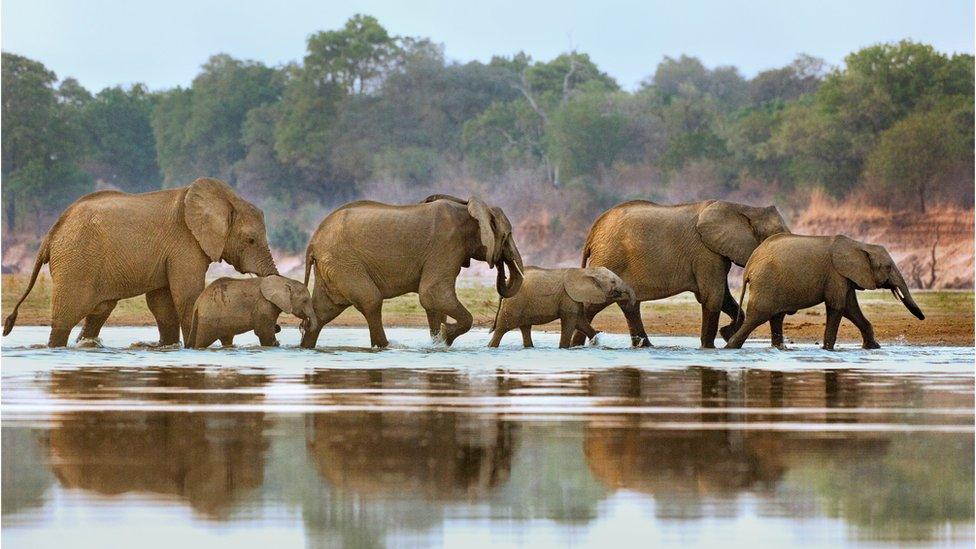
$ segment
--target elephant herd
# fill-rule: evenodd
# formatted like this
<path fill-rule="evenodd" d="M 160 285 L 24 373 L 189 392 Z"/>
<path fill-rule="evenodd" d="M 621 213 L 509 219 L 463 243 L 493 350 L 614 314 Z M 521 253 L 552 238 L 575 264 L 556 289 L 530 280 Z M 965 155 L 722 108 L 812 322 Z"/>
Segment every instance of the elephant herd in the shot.
<path fill-rule="evenodd" d="M 773 346 L 783 345 L 783 316 L 825 302 L 827 311 L 823 348 L 832 349 L 841 317 L 848 318 L 860 330 L 865 348 L 878 347 L 871 325 L 858 307 L 855 290 L 887 288 L 919 319 L 925 318 L 886 249 L 840 236 L 794 236 L 774 206 L 762 208 L 714 200 L 668 206 L 637 199 L 606 210 L 593 224 L 583 247 L 581 268 L 548 269 L 524 266 L 506 213 L 474 196 L 466 200 L 436 194 L 415 205 L 392 205 L 366 200 L 346 204 L 325 217 L 307 245 L 304 284 L 279 276 L 268 245 L 263 213 L 218 179 L 200 178 L 188 186 L 140 194 L 104 190 L 82 197 L 67 208 L 42 241 L 27 289 L 4 322 L 4 336 L 11 332 L 20 306 L 31 290 L 43 265 L 48 263 L 52 280 L 50 347 L 66 346 L 71 329 L 84 319 L 80 338 L 95 338 L 119 300 L 144 295 L 159 329 L 159 344 L 206 347 L 218 340 L 229 346 L 235 335 L 253 330 L 263 345 L 276 345 L 277 317 L 284 311 L 302 319 L 302 347 L 314 348 L 322 327 L 352 305 L 366 318 L 372 347 L 388 346 L 382 322 L 383 300 L 415 291 L 427 315 L 431 336 L 449 345 L 472 327 L 472 315 L 456 297 L 455 277 L 475 259 L 497 270 L 496 287 L 501 298 L 489 346 L 497 346 L 505 332 L 520 328 L 525 346 L 531 346 L 531 326 L 561 320 L 560 347 L 580 345 L 597 334 L 590 324 L 596 314 L 615 302 L 625 314 L 633 346 L 651 346 L 640 313 L 640 303 L 692 291 L 702 308 L 701 347 L 713 347 L 717 332 L 734 348 L 740 347 L 756 326 L 770 322 Z M 732 263 L 745 267 L 741 303 L 749 286 L 749 305 L 743 315 L 726 282 Z M 205 276 L 210 264 L 221 260 L 256 278 L 222 278 L 206 286 Z M 719 331 L 721 312 L 732 320 Z M 314 288 L 307 289 L 314 272 Z"/>

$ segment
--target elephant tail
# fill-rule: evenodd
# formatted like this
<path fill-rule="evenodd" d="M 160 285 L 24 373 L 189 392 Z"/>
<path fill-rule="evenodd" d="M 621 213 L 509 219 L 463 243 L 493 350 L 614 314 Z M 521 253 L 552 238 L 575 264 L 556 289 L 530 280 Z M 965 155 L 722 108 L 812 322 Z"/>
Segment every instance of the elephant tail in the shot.
<path fill-rule="evenodd" d="M 8 335 L 12 330 L 16 321 L 19 307 L 27 297 L 34 286 L 40 270 L 44 264 L 49 262 L 50 258 L 49 242 L 50 234 L 44 238 L 38 252 L 29 283 L 25 291 L 15 306 L 11 314 L 4 320 L 3 331 L 4 336 Z"/>
<path fill-rule="evenodd" d="M 492 325 L 489 333 L 493 333 L 497 326 L 497 322 L 501 307 L 503 298 L 500 295 L 499 298 L 498 303 Z"/>
<path fill-rule="evenodd" d="M 196 339 L 198 327 L 198 308 L 195 303 L 193 308 L 191 324 L 187 340 L 185 343 L 186 348 L 196 348 Z"/>
<path fill-rule="evenodd" d="M 313 254 L 311 245 L 309 245 L 306 251 L 305 262 L 305 268 L 304 285 L 308 288 L 311 273 L 314 262 L 315 264 L 315 259 Z"/>
<path fill-rule="evenodd" d="M 585 243 L 582 251 L 581 268 L 586 268 L 589 257 L 591 253 L 589 235 Z"/>
<path fill-rule="evenodd" d="M 735 321 L 736 326 L 740 325 L 744 315 L 744 297 L 746 292 L 746 288 L 749 282 L 748 277 L 744 275 L 742 286 L 740 293 L 739 306 Z"/>

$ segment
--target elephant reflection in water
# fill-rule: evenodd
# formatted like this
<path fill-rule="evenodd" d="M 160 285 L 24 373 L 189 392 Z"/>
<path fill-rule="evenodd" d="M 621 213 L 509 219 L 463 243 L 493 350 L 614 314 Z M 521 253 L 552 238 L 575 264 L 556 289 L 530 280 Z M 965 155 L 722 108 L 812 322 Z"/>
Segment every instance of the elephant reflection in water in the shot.
<path fill-rule="evenodd" d="M 423 411 L 413 413 L 391 412 L 364 412 L 312 415 L 306 417 L 307 447 L 317 471 L 333 487 L 350 490 L 362 495 L 410 494 L 413 498 L 434 500 L 483 498 L 509 478 L 514 447 L 512 426 L 498 417 Z M 470 390 L 465 377 L 453 372 L 422 374 L 405 370 L 351 370 L 311 376 L 305 380 L 314 385 L 328 387 L 395 388 L 409 377 L 423 376 L 430 390 L 452 394 Z"/>
<path fill-rule="evenodd" d="M 858 421 L 856 415 L 824 413 L 823 409 L 891 405 L 891 386 L 904 383 L 904 379 L 893 375 L 890 384 L 878 375 L 865 376 L 857 371 L 787 372 L 748 370 L 737 376 L 709 368 L 693 368 L 682 371 L 646 372 L 634 369 L 618 369 L 593 374 L 588 381 L 591 394 L 634 399 L 642 403 L 698 405 L 703 429 L 676 430 L 656 428 L 652 422 L 631 416 L 593 420 L 587 426 L 583 444 L 591 473 L 611 489 L 630 489 L 655 496 L 657 512 L 664 516 L 700 517 L 704 515 L 703 502 L 707 497 L 731 500 L 745 491 L 767 493 L 774 501 L 783 488 L 798 489 L 823 506 L 797 507 L 801 501 L 790 495 L 778 502 L 791 513 L 807 515 L 825 512 L 866 528 L 868 537 L 926 540 L 948 521 L 970 522 L 973 511 L 973 450 L 971 434 L 858 432 L 772 430 L 761 427 L 759 423 L 783 421 Z M 735 430 L 705 425 L 708 421 L 756 422 L 755 430 Z M 761 408 L 815 408 L 811 413 L 787 416 L 761 413 Z M 709 413 L 709 408 L 757 407 L 758 414 Z M 915 397 L 912 390 L 894 393 L 898 405 L 909 405 Z M 655 416 L 655 421 L 695 421 L 687 413 L 673 416 Z M 947 391 L 937 397 L 943 406 L 959 398 Z"/>
<path fill-rule="evenodd" d="M 63 488 L 90 490 L 101 494 L 112 495 L 136 492 L 158 496 L 176 496 L 186 501 L 197 512 L 211 519 L 226 519 L 233 506 L 249 491 L 261 487 L 264 474 L 267 421 L 263 413 L 126 412 L 77 412 L 61 416 L 44 440 L 54 475 Z M 148 385 L 155 388 L 200 389 L 217 385 L 225 387 L 251 387 L 265 384 L 266 377 L 239 374 L 212 376 L 199 369 L 176 368 L 152 373 Z M 55 372 L 52 378 L 52 393 L 77 395 L 101 386 L 109 388 L 120 387 L 133 376 L 105 368 Z M 168 395 L 161 391 L 154 398 L 189 398 L 187 394 Z M 196 396 L 193 401 L 213 402 L 213 396 Z"/>

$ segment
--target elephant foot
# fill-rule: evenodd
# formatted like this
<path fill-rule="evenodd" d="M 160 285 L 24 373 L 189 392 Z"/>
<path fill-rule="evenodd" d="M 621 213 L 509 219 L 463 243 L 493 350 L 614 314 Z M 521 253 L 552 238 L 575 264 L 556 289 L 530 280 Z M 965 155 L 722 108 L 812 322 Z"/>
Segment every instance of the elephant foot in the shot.
<path fill-rule="evenodd" d="M 737 330 L 737 328 L 732 324 L 730 324 L 720 328 L 719 332 L 724 341 L 728 342 Z"/>
<path fill-rule="evenodd" d="M 599 334 L 603 333 L 598 331 L 594 333 L 593 337 L 590 338 L 590 346 L 597 346 L 600 344 L 599 341 Z"/>
<path fill-rule="evenodd" d="M 97 337 L 78 337 L 76 344 L 76 348 L 102 348 L 103 344 L 101 339 Z"/>
<path fill-rule="evenodd" d="M 865 341 L 862 345 L 863 350 L 864 349 L 879 349 L 881 348 L 880 344 L 876 341 Z"/>
<path fill-rule="evenodd" d="M 653 347 L 647 336 L 632 336 L 632 347 L 644 348 L 648 348 Z"/>

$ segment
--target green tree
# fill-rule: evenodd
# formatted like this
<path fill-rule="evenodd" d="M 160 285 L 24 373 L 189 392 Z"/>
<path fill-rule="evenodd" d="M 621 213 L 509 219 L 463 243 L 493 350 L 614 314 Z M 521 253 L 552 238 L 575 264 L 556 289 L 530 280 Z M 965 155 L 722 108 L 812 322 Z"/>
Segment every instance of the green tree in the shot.
<path fill-rule="evenodd" d="M 156 157 L 156 142 L 151 124 L 151 118 L 156 100 L 144 85 L 136 84 L 127 89 L 120 87 L 105 88 L 84 105 L 82 112 L 82 126 L 89 144 L 89 153 L 85 168 L 97 179 L 102 180 L 129 192 L 144 192 L 160 188 L 162 180 Z"/>
<path fill-rule="evenodd" d="M 59 102 L 54 86 L 57 76 L 40 63 L 15 54 L 2 53 L 2 174 L 4 181 L 3 203 L 7 227 L 11 229 L 21 226 L 22 213 L 32 213 L 36 218 L 59 211 L 76 198 L 92 189 L 91 179 L 78 169 L 76 162 L 83 150 L 83 139 L 69 119 L 67 109 Z M 39 230 L 44 222 L 37 219 Z"/>
<path fill-rule="evenodd" d="M 876 180 L 882 187 L 894 193 L 914 196 L 920 213 L 926 211 L 927 198 L 942 175 L 958 164 L 973 160 L 973 107 L 971 101 L 959 105 L 941 105 L 935 108 L 911 113 L 883 133 L 867 161 L 867 177 Z"/>
<path fill-rule="evenodd" d="M 323 31 L 310 36 L 307 43 L 308 52 L 305 58 L 305 68 L 314 75 L 319 83 L 328 82 L 338 85 L 348 93 L 363 93 L 373 86 L 389 67 L 399 51 L 396 38 L 390 36 L 387 30 L 372 16 L 357 14 L 350 18 L 341 30 Z"/>

